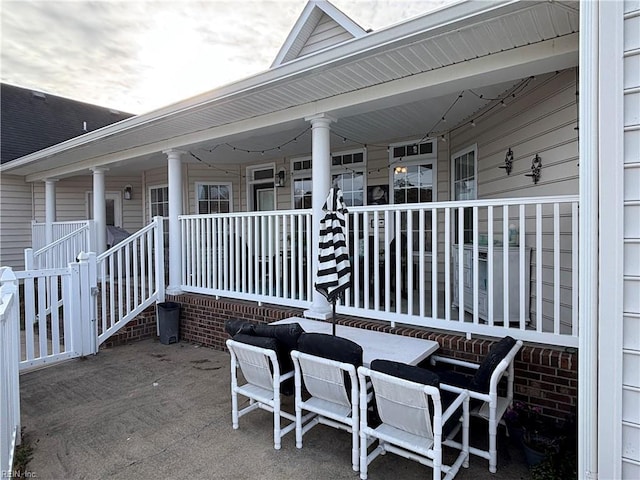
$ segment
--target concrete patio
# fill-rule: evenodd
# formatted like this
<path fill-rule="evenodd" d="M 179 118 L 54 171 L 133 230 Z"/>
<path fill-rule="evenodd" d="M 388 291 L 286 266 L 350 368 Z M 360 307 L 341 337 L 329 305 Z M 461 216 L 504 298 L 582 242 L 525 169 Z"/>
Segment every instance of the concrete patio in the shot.
<path fill-rule="evenodd" d="M 25 437 L 35 449 L 27 471 L 40 479 L 152 478 L 239 479 L 358 479 L 350 464 L 350 437 L 347 433 L 323 426 L 316 427 L 305 436 L 303 449 L 297 450 L 293 432 L 285 437 L 280 452 L 273 449 L 271 415 L 263 411 L 254 412 L 240 419 L 240 430 L 232 430 L 228 353 L 184 342 L 165 346 L 151 339 L 127 345 L 104 349 L 96 356 L 74 360 L 21 375 L 22 424 Z M 487 471 L 487 461 L 472 456 L 469 469 L 460 471 L 456 479 L 530 479 L 522 453 L 503 436 L 499 440 L 498 473 L 493 475 Z M 431 478 L 431 469 L 390 454 L 376 460 L 370 467 L 369 479 L 406 479 Z M 293 411 L 291 399 L 286 399 L 285 409 Z"/>

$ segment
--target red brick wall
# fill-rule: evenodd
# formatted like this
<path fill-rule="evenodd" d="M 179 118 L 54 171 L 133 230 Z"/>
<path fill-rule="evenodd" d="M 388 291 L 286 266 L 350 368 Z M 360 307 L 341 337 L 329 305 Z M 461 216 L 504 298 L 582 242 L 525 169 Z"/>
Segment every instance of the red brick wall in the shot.
<path fill-rule="evenodd" d="M 137 317 L 131 321 L 123 328 L 104 342 L 100 347 L 109 347 L 155 337 L 157 333 L 155 305 L 148 308 Z"/>
<path fill-rule="evenodd" d="M 542 407 L 544 415 L 563 419 L 567 413 L 577 411 L 577 352 L 566 352 L 561 348 L 525 344 L 516 358 L 515 369 L 515 398 Z M 166 299 L 182 304 L 180 339 L 205 345 L 221 350 L 226 350 L 225 342 L 229 337 L 224 330 L 224 324 L 227 319 L 238 318 L 264 323 L 268 323 L 293 316 L 302 316 L 302 309 L 267 305 L 259 306 L 254 302 L 224 299 L 201 295 L 185 294 Z M 382 322 L 338 315 L 338 324 L 437 341 L 441 345 L 437 354 L 476 362 L 480 362 L 494 342 L 490 340 L 476 338 L 468 340 L 462 335 L 432 331 L 417 327 L 406 326 L 393 328 Z M 152 329 L 155 336 L 155 321 Z"/>

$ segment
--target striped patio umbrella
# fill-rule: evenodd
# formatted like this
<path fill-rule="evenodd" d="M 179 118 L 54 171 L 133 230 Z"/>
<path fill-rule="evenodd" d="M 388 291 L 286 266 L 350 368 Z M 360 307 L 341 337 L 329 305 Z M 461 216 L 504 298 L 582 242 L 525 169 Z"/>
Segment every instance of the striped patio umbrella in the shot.
<path fill-rule="evenodd" d="M 325 213 L 320 225 L 319 251 L 317 279 L 315 285 L 316 290 L 326 297 L 333 306 L 333 332 L 335 336 L 335 309 L 337 298 L 343 295 L 346 289 L 350 287 L 351 277 L 351 267 L 346 240 L 345 216 L 347 211 L 341 190 L 336 188 L 331 188 L 323 209 Z"/>

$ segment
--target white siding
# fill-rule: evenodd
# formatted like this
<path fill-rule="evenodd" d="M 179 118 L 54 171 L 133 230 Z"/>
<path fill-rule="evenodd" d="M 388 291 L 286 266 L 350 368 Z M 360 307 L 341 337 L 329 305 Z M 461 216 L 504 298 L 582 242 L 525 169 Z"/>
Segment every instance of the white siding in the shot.
<path fill-rule="evenodd" d="M 27 183 L 20 177 L 2 174 L 0 178 L 0 266 L 9 266 L 15 269 L 24 269 L 24 249 L 31 245 L 31 221 L 32 217 L 31 196 L 31 185 Z"/>
<path fill-rule="evenodd" d="M 624 78 L 623 82 L 624 94 L 624 221 L 623 233 L 624 237 L 623 306 L 623 329 L 622 428 L 622 470 L 623 478 L 640 478 L 640 234 L 640 1 L 626 1 L 625 6 L 624 35 Z"/>
<path fill-rule="evenodd" d="M 300 57 L 346 41 L 352 39 L 353 35 L 348 32 L 334 20 L 324 13 L 313 32 L 309 37 L 297 56 Z"/>
<path fill-rule="evenodd" d="M 56 221 L 68 221 L 83 220 L 88 218 L 87 193 L 93 191 L 93 179 L 91 175 L 87 175 L 58 180 L 55 185 L 56 193 Z M 121 177 L 109 176 L 108 171 L 105 176 L 105 189 L 107 193 L 113 193 L 121 195 L 122 215 L 122 228 L 132 233 L 143 227 L 142 214 L 142 184 L 139 176 Z M 35 182 L 34 187 L 34 207 L 35 213 L 34 218 L 39 222 L 44 222 L 45 216 L 45 191 L 44 182 Z M 125 185 L 132 185 L 132 200 L 124 200 L 122 195 Z"/>
<path fill-rule="evenodd" d="M 478 198 L 527 197 L 572 194 L 578 194 L 578 142 L 575 68 L 539 76 L 529 83 L 526 89 L 509 101 L 506 108 L 495 108 L 475 121 L 476 127 L 466 126 L 453 130 L 450 135 L 450 152 L 459 151 L 475 143 L 478 147 Z M 560 239 L 561 255 L 560 317 L 563 328 L 570 328 L 572 307 L 571 237 L 564 234 Z M 552 237 L 543 239 L 542 274 L 543 283 L 542 298 L 542 319 L 544 324 L 552 324 L 554 310 L 552 281 L 553 275 L 553 264 Z M 449 200 L 450 176 L 450 155 L 444 155 L 441 146 L 438 167 L 438 200 Z M 542 163 L 541 177 L 537 185 L 526 174 L 530 173 L 532 160 L 536 154 L 540 156 Z M 513 171 L 509 175 L 500 166 L 504 165 L 505 154 L 510 147 L 514 151 Z M 537 318 L 535 290 L 531 290 L 530 309 L 532 323 Z M 534 212 L 527 211 L 527 230 L 533 233 L 535 221 Z M 535 251 L 531 267 L 531 282 L 536 282 Z M 535 249 L 535 237 L 528 234 L 525 244 Z M 564 223 L 570 221 L 570 210 L 562 211 Z M 545 211 L 543 224 L 549 223 L 549 212 Z M 563 232 L 569 230 L 562 223 Z"/>

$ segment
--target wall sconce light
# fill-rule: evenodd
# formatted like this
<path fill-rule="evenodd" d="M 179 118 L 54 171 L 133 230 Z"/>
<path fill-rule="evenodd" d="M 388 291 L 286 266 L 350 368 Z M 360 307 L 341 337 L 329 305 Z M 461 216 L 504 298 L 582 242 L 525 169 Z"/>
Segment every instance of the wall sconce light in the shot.
<path fill-rule="evenodd" d="M 532 160 L 531 169 L 531 173 L 524 175 L 527 176 L 532 177 L 534 184 L 537 184 L 540 178 L 541 174 L 541 170 L 542 166 L 541 159 L 537 153 Z"/>
<path fill-rule="evenodd" d="M 132 186 L 130 185 L 126 185 L 124 188 L 123 193 L 125 201 L 126 200 L 131 200 L 132 198 Z"/>
<path fill-rule="evenodd" d="M 512 170 L 513 158 L 513 153 L 511 148 L 509 148 L 505 156 L 504 165 L 498 167 L 506 170 L 507 175 L 511 175 L 510 174 Z"/>
<path fill-rule="evenodd" d="M 276 182 L 276 186 L 280 187 L 284 187 L 286 184 L 286 170 L 282 167 L 278 172 Z"/>

